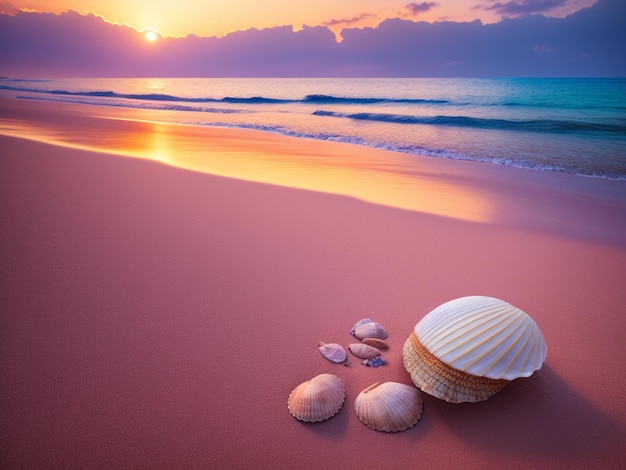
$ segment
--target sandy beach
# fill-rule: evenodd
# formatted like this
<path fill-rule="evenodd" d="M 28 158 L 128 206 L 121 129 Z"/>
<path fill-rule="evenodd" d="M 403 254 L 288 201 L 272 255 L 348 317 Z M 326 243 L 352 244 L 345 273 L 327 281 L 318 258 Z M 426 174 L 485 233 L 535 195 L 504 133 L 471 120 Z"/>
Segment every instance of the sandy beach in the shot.
<path fill-rule="evenodd" d="M 253 131 L 156 124 L 150 112 L 48 102 L 0 99 L 0 292 L 0 468 L 551 468 L 621 468 L 626 457 L 625 357 L 626 183 L 478 163 L 410 156 L 345 144 L 293 138 Z M 549 349 L 545 366 L 530 378 L 516 380 L 484 403 L 453 405 L 423 394 L 424 412 L 418 424 L 403 433 L 387 434 L 370 430 L 356 419 L 353 404 L 358 392 L 379 380 L 412 383 L 401 362 L 401 347 L 417 322 L 439 304 L 468 294 L 499 297 L 529 313 L 540 326 Z M 354 359 L 349 367 L 329 363 L 317 350 L 318 341 L 351 344 L 350 327 L 364 316 L 379 321 L 389 329 L 387 366 L 367 369 Z M 287 397 L 294 387 L 320 373 L 335 373 L 346 385 L 346 403 L 335 417 L 318 425 L 299 422 L 287 411 Z"/>

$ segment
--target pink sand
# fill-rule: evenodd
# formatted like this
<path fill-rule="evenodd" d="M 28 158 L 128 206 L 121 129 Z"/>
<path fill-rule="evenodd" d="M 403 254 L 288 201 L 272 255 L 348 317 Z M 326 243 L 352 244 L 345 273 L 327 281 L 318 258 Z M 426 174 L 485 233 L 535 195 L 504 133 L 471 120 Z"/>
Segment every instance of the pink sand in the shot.
<path fill-rule="evenodd" d="M 94 118 L 94 109 L 77 105 L 0 100 L 0 132 L 28 138 L 0 136 L 1 303 L 0 376 L 0 468 L 620 468 L 626 458 L 625 363 L 626 183 L 416 157 L 422 171 L 409 174 L 415 184 L 433 189 L 439 200 L 456 201 L 455 189 L 493 203 L 484 219 L 471 221 L 435 210 L 409 210 L 365 201 L 333 187 L 325 193 L 231 178 L 88 150 L 109 150 L 138 157 L 157 124 Z M 377 381 L 412 383 L 401 362 L 401 348 L 416 322 L 437 305 L 454 298 L 474 294 L 497 296 L 528 312 L 540 325 L 548 346 L 547 364 L 530 378 L 517 380 L 484 403 L 451 405 L 424 394 L 424 414 L 416 427 L 398 434 L 376 433 L 359 422 L 352 407 L 359 391 Z M 175 127 L 162 134 L 180 137 L 180 153 L 217 141 L 224 156 L 243 152 L 300 165 L 303 145 L 341 158 L 351 153 L 384 158 L 371 149 L 232 130 Z M 331 364 L 317 352 L 317 341 L 351 343 L 351 324 L 366 315 L 384 324 L 389 331 L 388 365 L 378 369 Z M 319 424 L 300 423 L 287 412 L 287 396 L 296 385 L 320 373 L 334 373 L 346 383 L 346 404 L 336 417 Z M 77 129 L 75 148 L 51 145 L 53 130 L 62 142 Z M 99 114 L 123 113 L 104 109 Z"/>

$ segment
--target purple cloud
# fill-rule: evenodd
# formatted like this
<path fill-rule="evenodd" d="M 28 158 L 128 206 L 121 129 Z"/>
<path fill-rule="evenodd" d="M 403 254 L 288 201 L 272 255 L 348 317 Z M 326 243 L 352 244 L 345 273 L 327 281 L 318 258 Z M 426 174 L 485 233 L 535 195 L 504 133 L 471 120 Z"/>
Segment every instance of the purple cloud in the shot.
<path fill-rule="evenodd" d="M 434 2 L 424 2 L 422 3 L 410 3 L 405 6 L 405 10 L 408 10 L 409 14 L 413 16 L 417 16 L 418 14 L 426 12 L 438 5 Z"/>
<path fill-rule="evenodd" d="M 303 77 L 319 76 L 332 77 L 387 76 L 391 77 L 434 76 L 591 76 L 626 77 L 626 63 L 623 59 L 623 45 L 626 41 L 622 18 L 626 17 L 626 3 L 622 0 L 600 0 L 595 4 L 561 19 L 534 14 L 485 25 L 478 21 L 467 23 L 443 22 L 415 22 L 398 18 L 384 21 L 377 27 L 343 29 L 341 43 L 336 42 L 334 33 L 326 26 L 308 27 L 296 32 L 289 26 L 237 32 L 220 38 L 210 37 L 163 38 L 155 43 L 147 43 L 141 34 L 131 27 L 107 23 L 100 17 L 69 12 L 58 15 L 20 12 L 14 16 L 0 14 L 0 75 L 26 78 L 47 77 Z"/>
<path fill-rule="evenodd" d="M 537 13 L 543 13 L 565 4 L 568 0 L 514 0 L 503 3 L 501 2 L 496 2 L 495 4 L 483 7 L 486 10 L 492 10 L 502 15 L 509 15 L 514 16 Z"/>

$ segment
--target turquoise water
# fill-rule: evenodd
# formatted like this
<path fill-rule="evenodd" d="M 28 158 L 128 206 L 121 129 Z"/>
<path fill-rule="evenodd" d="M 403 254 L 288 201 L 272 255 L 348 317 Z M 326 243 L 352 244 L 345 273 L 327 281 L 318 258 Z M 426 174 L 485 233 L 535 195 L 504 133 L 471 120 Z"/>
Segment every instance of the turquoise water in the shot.
<path fill-rule="evenodd" d="M 432 157 L 472 160 L 550 171 L 559 171 L 589 176 L 626 180 L 626 79 L 421 79 L 118 79 L 0 80 L 0 93 L 26 98 L 57 100 L 103 105 L 154 109 L 159 120 L 186 124 L 251 128 L 289 135 L 347 142 Z"/>

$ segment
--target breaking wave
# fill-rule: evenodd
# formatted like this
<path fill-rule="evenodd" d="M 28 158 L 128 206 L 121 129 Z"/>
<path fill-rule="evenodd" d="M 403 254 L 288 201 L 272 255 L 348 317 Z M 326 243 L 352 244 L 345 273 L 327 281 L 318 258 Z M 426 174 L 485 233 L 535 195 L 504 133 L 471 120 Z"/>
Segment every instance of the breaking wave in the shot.
<path fill-rule="evenodd" d="M 253 104 L 307 103 L 322 104 L 371 104 L 388 103 L 411 104 L 448 104 L 449 100 L 421 99 L 408 99 L 342 97 L 319 94 L 306 95 L 303 99 L 280 99 L 260 96 L 246 97 L 225 97 L 221 98 L 203 97 L 186 97 L 167 94 L 154 93 L 140 94 L 127 94 L 110 91 L 78 91 L 37 89 L 7 85 L 0 85 L 0 90 L 31 93 L 80 97 L 87 97 L 110 98 L 170 102 L 197 103 L 220 103 Z"/>
<path fill-rule="evenodd" d="M 512 130 L 535 132 L 564 133 L 615 133 L 622 134 L 626 133 L 626 125 L 593 123 L 578 121 L 566 121 L 542 119 L 538 120 L 524 120 L 516 121 L 512 120 L 480 118 L 464 116 L 418 116 L 378 113 L 343 113 L 331 111 L 318 110 L 313 112 L 312 115 L 345 118 L 358 120 L 397 123 L 402 124 L 419 124 L 444 126 L 467 127 L 481 129 Z"/>

